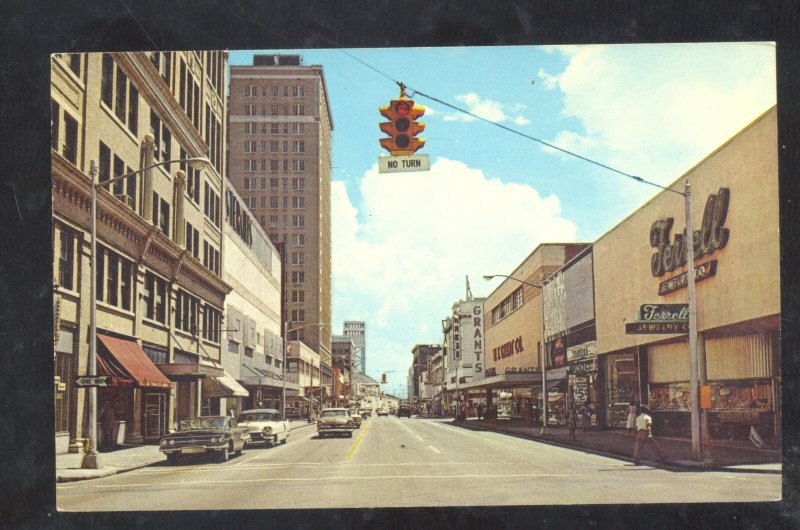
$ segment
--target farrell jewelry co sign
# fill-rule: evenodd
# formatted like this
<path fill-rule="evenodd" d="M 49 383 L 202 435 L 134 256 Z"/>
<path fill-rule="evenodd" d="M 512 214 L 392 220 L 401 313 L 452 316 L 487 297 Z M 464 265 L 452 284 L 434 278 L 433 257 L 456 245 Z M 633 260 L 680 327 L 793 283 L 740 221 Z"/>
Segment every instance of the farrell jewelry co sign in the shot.
<path fill-rule="evenodd" d="M 689 312 L 687 304 L 643 304 L 637 313 L 637 322 L 626 324 L 626 334 L 650 334 L 673 333 L 679 334 L 688 333 L 688 314 Z"/>

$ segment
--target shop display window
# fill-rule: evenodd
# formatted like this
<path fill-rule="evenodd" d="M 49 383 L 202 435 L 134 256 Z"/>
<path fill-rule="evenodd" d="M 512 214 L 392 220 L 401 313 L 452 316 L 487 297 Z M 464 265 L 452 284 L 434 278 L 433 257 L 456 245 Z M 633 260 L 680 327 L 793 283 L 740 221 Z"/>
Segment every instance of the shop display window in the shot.
<path fill-rule="evenodd" d="M 651 410 L 656 411 L 690 411 L 690 387 L 689 383 L 673 383 L 669 384 L 649 385 L 649 405 Z"/>
<path fill-rule="evenodd" d="M 605 375 L 607 400 L 606 405 L 606 424 L 610 427 L 624 428 L 627 420 L 627 410 L 631 401 L 638 401 L 638 367 L 634 353 L 614 355 L 608 356 L 606 363 L 606 371 Z"/>

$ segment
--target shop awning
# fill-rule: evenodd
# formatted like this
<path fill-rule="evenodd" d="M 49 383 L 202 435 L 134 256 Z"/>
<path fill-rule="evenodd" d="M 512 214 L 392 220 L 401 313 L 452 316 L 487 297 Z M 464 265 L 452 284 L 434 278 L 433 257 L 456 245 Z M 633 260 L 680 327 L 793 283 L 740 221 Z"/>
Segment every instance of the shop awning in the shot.
<path fill-rule="evenodd" d="M 172 384 L 168 378 L 156 367 L 138 343 L 105 335 L 97 335 L 100 341 L 110 355 L 98 355 L 98 364 L 107 374 L 118 378 L 131 380 L 135 386 L 150 388 L 170 388 Z"/>
<path fill-rule="evenodd" d="M 166 363 L 158 365 L 158 369 L 164 374 L 177 380 L 183 379 L 188 380 L 194 380 L 200 378 L 212 376 L 213 377 L 220 377 L 224 375 L 224 369 L 210 365 L 199 363 Z"/>
<path fill-rule="evenodd" d="M 202 384 L 202 394 L 206 397 L 247 397 L 250 393 L 229 374 L 225 373 L 223 376 L 212 376 L 205 379 Z"/>

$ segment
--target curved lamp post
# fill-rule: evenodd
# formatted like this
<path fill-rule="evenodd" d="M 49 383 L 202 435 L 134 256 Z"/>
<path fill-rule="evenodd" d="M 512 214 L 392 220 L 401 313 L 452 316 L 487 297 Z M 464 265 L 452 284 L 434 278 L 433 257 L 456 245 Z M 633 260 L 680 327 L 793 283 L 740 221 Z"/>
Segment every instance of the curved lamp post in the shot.
<path fill-rule="evenodd" d="M 96 245 L 97 239 L 96 228 L 97 206 L 97 189 L 114 183 L 123 179 L 141 174 L 156 167 L 169 165 L 175 163 L 188 163 L 194 167 L 211 165 L 210 160 L 206 157 L 193 157 L 159 162 L 131 172 L 102 181 L 97 183 L 98 170 L 97 163 L 94 159 L 90 161 L 91 203 L 90 215 L 91 221 L 90 280 L 90 317 L 88 366 L 89 376 L 96 376 Z M 84 455 L 81 465 L 82 468 L 97 468 L 96 455 L 94 450 L 97 439 L 97 387 L 89 387 L 89 449 Z"/>

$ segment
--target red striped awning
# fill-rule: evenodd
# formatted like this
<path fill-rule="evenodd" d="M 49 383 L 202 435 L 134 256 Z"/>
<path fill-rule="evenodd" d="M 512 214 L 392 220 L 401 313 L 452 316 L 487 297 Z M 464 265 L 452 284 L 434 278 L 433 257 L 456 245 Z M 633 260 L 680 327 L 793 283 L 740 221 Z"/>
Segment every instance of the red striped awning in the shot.
<path fill-rule="evenodd" d="M 132 380 L 135 386 L 141 387 L 170 388 L 172 383 L 153 363 L 138 343 L 104 335 L 97 335 L 101 342 L 110 355 L 98 362 L 102 368 L 107 371 L 107 375 Z M 102 356 L 98 356 L 99 361 Z"/>

